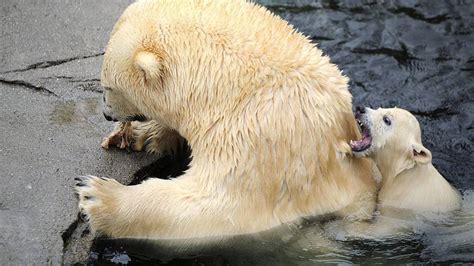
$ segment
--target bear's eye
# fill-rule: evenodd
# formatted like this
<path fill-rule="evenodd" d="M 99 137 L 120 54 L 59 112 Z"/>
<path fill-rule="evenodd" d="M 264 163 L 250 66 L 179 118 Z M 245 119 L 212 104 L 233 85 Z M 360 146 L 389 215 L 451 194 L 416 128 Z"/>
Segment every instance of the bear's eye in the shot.
<path fill-rule="evenodd" d="M 384 117 L 383 115 L 383 120 L 386 125 L 390 126 L 391 124 L 392 123 L 390 118 L 386 115 Z"/>

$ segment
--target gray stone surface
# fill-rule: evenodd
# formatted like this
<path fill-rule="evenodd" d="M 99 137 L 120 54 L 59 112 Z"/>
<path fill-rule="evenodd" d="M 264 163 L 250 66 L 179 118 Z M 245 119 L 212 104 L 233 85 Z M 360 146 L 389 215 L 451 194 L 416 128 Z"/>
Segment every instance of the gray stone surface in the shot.
<path fill-rule="evenodd" d="M 77 217 L 77 201 L 73 192 L 73 177 L 82 174 L 94 174 L 115 177 L 122 181 L 148 162 L 141 154 L 102 150 L 99 145 L 102 137 L 113 126 L 102 117 L 99 77 L 102 55 L 112 26 L 123 10 L 131 1 L 8 1 L 0 2 L 0 45 L 1 53 L 0 78 L 0 265 L 63 263 L 63 239 L 69 242 L 67 230 Z"/>

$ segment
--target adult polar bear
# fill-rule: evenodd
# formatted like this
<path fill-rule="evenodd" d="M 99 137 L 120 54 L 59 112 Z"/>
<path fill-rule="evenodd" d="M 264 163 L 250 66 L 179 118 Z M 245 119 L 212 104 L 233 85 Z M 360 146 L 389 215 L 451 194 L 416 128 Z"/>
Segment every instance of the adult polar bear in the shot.
<path fill-rule="evenodd" d="M 192 149 L 193 159 L 189 170 L 182 176 L 173 180 L 150 179 L 137 186 L 125 186 L 112 179 L 89 176 L 77 178 L 76 190 L 79 195 L 79 207 L 87 216 L 92 229 L 114 237 L 164 238 L 182 238 L 240 234 L 260 231 L 307 216 L 334 213 L 363 219 L 371 217 L 375 204 L 375 187 L 371 172 L 372 166 L 368 160 L 344 154 L 350 149 L 346 143 L 360 136 L 351 108 L 351 96 L 347 88 L 347 80 L 322 52 L 313 46 L 308 39 L 283 20 L 258 5 L 244 1 L 208 0 L 143 0 L 128 7 L 113 29 L 104 58 L 101 81 L 105 89 L 105 114 L 111 119 L 125 121 L 141 116 L 154 121 L 150 131 L 136 131 L 134 135 L 155 130 L 152 136 L 158 143 L 165 132 L 176 131 L 187 140 Z"/>

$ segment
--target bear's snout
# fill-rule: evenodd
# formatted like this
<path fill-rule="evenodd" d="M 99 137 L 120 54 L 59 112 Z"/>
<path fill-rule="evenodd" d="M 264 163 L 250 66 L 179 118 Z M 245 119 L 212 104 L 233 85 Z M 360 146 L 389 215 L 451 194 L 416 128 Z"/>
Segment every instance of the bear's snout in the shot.
<path fill-rule="evenodd" d="M 103 114 L 105 118 L 107 121 L 111 121 L 118 122 L 118 120 L 113 118 L 105 113 L 104 111 Z"/>

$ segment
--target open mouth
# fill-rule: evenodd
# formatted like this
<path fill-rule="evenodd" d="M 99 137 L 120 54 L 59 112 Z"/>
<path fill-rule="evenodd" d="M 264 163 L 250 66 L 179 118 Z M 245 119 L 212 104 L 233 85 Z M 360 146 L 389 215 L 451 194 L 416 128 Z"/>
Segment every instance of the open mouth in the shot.
<path fill-rule="evenodd" d="M 372 141 L 372 137 L 370 131 L 370 129 L 366 121 L 366 119 L 362 119 L 361 115 L 357 113 L 356 117 L 355 117 L 359 127 L 359 129 L 363 137 L 359 140 L 351 140 L 350 142 L 350 146 L 353 152 L 361 152 L 365 151 L 371 147 Z"/>

